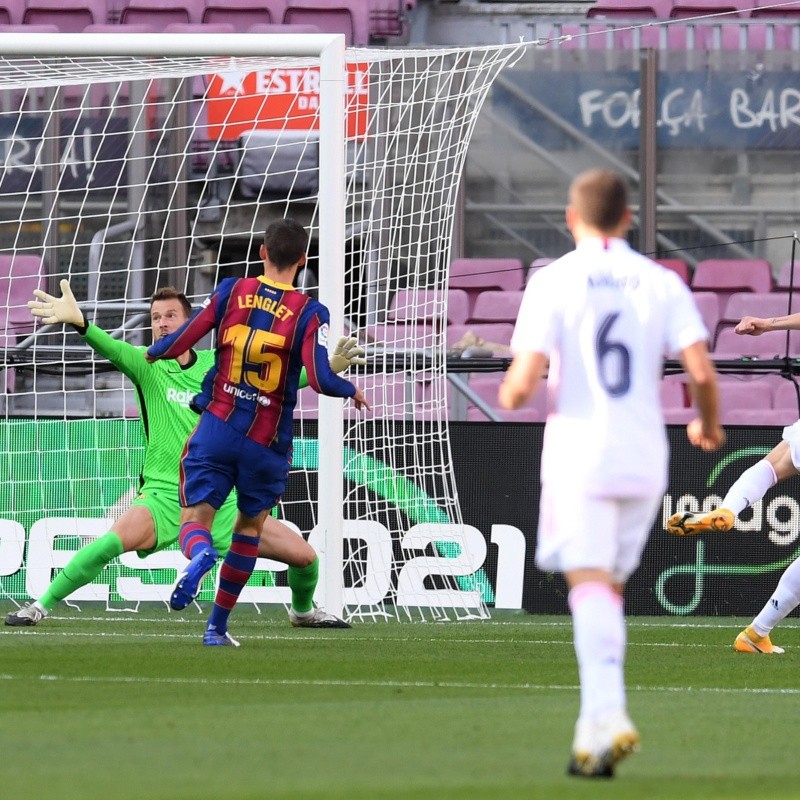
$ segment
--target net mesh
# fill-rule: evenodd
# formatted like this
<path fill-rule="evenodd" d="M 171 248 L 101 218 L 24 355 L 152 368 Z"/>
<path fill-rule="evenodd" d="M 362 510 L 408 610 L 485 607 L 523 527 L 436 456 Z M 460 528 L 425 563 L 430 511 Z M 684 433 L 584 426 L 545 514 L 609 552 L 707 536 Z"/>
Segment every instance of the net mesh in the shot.
<path fill-rule="evenodd" d="M 0 295 L 5 313 L 0 325 L 4 387 L 0 447 L 8 478 L 0 488 L 0 592 L 15 600 L 39 594 L 77 546 L 105 530 L 113 517 L 126 509 L 135 489 L 144 446 L 134 388 L 75 333 L 57 326 L 36 329 L 25 305 L 35 287 L 56 291 L 59 279 L 67 277 L 89 318 L 133 344 L 150 343 L 147 297 L 158 287 L 172 284 L 200 302 L 223 277 L 260 273 L 258 248 L 269 220 L 291 215 L 309 228 L 312 239 L 307 266 L 297 281 L 310 294 L 319 291 L 319 204 L 341 202 L 341 198 L 319 196 L 319 64 L 308 58 L 109 57 L 0 58 L 0 139 L 5 153 L 0 172 Z M 347 51 L 344 321 L 368 350 L 367 365 L 350 371 L 374 408 L 366 417 L 345 406 L 344 509 L 317 509 L 317 397 L 309 389 L 299 395 L 292 476 L 279 513 L 317 544 L 319 514 L 344 514 L 344 602 L 348 617 L 428 619 L 484 617 L 493 592 L 482 568 L 487 549 L 482 535 L 462 523 L 448 445 L 446 355 L 447 280 L 453 220 L 464 161 L 476 117 L 497 73 L 520 55 L 519 46 L 443 50 Z M 166 598 L 183 556 L 173 550 L 141 559 L 129 553 L 74 597 L 118 602 Z M 243 598 L 252 602 L 286 602 L 289 596 L 282 565 L 261 562 Z M 207 583 L 199 599 L 214 597 Z"/>

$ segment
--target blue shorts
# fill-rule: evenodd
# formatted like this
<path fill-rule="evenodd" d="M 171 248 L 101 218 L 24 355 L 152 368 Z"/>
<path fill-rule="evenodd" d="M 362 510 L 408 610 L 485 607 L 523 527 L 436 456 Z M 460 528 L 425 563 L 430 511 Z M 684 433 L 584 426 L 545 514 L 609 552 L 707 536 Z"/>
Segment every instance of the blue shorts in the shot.
<path fill-rule="evenodd" d="M 216 509 L 220 508 L 235 485 L 238 495 L 238 510 L 250 517 L 256 517 L 259 513 L 276 505 L 286 486 L 291 462 L 291 453 L 281 454 L 268 447 L 255 442 L 209 412 L 203 412 L 195 429 L 189 438 L 181 461 L 180 490 L 180 503 L 183 508 L 205 502 Z"/>

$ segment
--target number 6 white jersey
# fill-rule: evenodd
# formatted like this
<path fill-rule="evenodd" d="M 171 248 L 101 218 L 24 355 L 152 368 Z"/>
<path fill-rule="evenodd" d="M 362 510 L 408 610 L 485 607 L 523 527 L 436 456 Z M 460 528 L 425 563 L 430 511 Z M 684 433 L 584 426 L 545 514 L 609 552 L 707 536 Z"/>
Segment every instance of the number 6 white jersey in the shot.
<path fill-rule="evenodd" d="M 546 425 L 541 466 L 542 482 L 566 481 L 591 494 L 606 497 L 636 497 L 666 489 L 668 449 L 659 395 L 664 355 L 672 357 L 708 335 L 690 292 L 677 275 L 631 249 L 623 239 L 584 239 L 575 250 L 534 273 L 526 288 L 511 344 L 514 352 L 536 352 L 548 355 L 550 362 L 547 386 L 550 411 Z"/>

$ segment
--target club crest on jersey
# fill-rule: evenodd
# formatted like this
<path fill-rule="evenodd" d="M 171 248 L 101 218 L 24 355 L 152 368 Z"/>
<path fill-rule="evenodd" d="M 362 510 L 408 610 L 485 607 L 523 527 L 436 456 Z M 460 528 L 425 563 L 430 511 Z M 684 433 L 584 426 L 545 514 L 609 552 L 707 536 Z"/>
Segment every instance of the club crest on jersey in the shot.
<path fill-rule="evenodd" d="M 317 335 L 318 344 L 327 347 L 328 340 L 329 326 L 327 322 L 319 327 Z"/>

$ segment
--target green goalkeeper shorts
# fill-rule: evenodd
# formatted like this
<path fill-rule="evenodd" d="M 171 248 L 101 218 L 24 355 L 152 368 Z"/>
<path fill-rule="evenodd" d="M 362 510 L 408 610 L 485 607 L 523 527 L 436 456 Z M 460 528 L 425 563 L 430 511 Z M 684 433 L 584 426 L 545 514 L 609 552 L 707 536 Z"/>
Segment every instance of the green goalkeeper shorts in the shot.
<path fill-rule="evenodd" d="M 164 550 L 178 542 L 181 510 L 177 490 L 149 487 L 145 485 L 132 502 L 131 506 L 144 506 L 150 511 L 154 524 L 156 544 L 152 549 L 137 551 L 138 555 L 143 558 L 152 553 Z M 216 513 L 211 532 L 214 546 L 220 556 L 225 556 L 230 546 L 233 528 L 237 514 L 236 497 L 233 493 Z"/>

